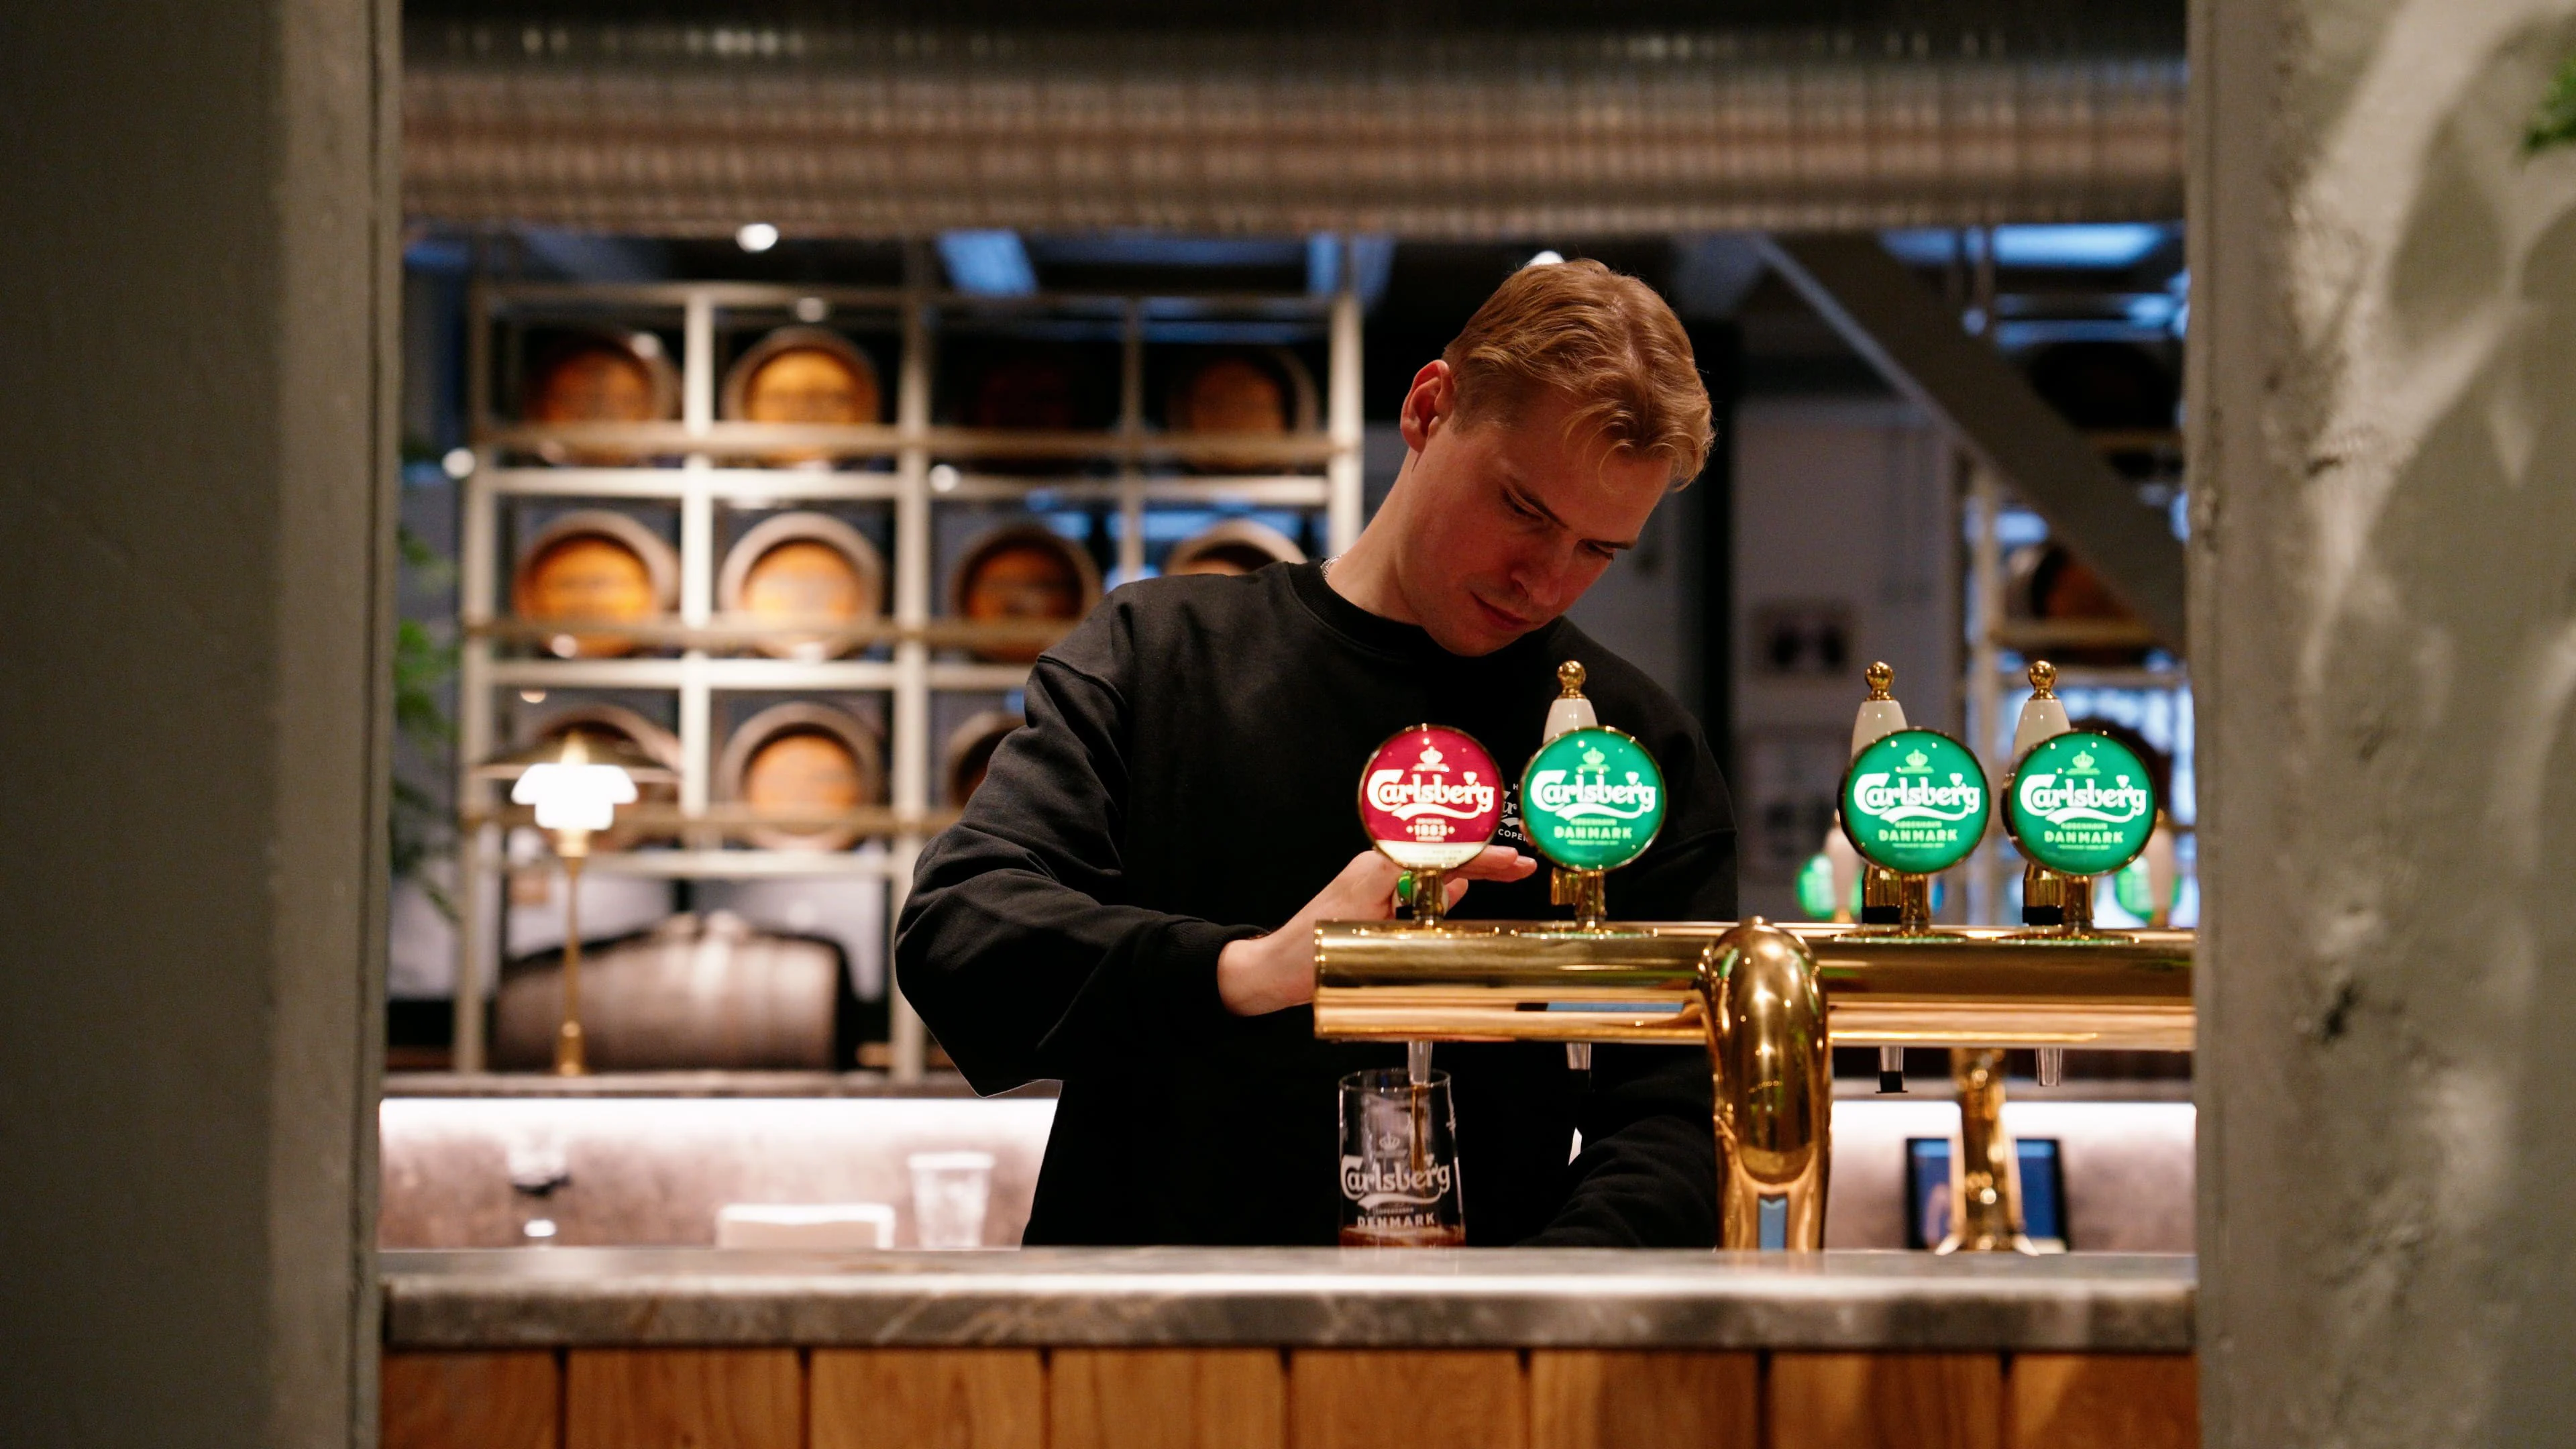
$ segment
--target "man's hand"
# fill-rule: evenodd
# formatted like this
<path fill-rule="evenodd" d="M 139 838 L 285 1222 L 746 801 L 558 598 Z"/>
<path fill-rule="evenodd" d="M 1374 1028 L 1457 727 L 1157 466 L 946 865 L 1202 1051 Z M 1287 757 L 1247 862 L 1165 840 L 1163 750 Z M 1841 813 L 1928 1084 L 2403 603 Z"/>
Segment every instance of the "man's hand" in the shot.
<path fill-rule="evenodd" d="M 1314 993 L 1313 931 L 1320 922 L 1335 920 L 1383 920 L 1392 917 L 1394 889 L 1401 868 L 1375 851 L 1360 854 L 1278 931 L 1264 936 L 1231 942 L 1223 949 L 1218 965 L 1218 991 L 1228 1011 L 1241 1016 L 1261 1015 L 1310 1002 Z M 1538 867 L 1535 860 L 1504 847 L 1490 845 L 1476 858 L 1446 874 L 1446 904 L 1454 908 L 1472 880 L 1516 881 L 1527 878 Z"/>

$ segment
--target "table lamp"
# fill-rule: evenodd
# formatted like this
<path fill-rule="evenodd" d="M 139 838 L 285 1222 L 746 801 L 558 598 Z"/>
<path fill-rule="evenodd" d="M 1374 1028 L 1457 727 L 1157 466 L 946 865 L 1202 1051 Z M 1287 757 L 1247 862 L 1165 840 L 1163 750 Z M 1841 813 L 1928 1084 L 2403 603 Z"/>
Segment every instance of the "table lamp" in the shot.
<path fill-rule="evenodd" d="M 551 835 L 554 850 L 563 864 L 567 882 L 562 980 L 563 1010 L 553 1062 L 558 1075 L 579 1075 L 586 1071 L 579 1008 L 580 929 L 578 919 L 578 890 L 581 867 L 590 851 L 590 836 L 611 826 L 617 806 L 636 802 L 639 782 L 670 782 L 676 773 L 623 742 L 576 729 L 487 761 L 477 772 L 487 778 L 512 780 L 512 802 L 533 807 L 537 826 Z"/>

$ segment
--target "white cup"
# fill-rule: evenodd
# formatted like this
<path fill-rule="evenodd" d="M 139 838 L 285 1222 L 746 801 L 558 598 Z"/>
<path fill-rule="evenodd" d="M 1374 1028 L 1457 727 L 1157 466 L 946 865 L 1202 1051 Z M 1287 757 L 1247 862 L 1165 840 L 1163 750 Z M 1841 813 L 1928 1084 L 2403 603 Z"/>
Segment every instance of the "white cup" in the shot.
<path fill-rule="evenodd" d="M 991 1153 L 979 1151 L 914 1153 L 907 1158 L 913 1181 L 916 1245 L 931 1249 L 970 1249 L 982 1246 L 994 1158 Z"/>

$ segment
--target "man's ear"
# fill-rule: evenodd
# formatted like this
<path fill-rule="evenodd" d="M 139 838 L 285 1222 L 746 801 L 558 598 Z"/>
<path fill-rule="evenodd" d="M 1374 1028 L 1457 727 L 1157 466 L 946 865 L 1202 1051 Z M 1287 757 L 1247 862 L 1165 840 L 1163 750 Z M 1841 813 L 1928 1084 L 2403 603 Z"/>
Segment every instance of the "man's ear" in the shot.
<path fill-rule="evenodd" d="M 1445 360 L 1433 359 L 1417 372 L 1409 389 L 1399 419 L 1400 430 L 1408 448 L 1417 453 L 1423 450 L 1434 433 L 1451 422 L 1454 416 L 1455 392 L 1454 374 Z"/>

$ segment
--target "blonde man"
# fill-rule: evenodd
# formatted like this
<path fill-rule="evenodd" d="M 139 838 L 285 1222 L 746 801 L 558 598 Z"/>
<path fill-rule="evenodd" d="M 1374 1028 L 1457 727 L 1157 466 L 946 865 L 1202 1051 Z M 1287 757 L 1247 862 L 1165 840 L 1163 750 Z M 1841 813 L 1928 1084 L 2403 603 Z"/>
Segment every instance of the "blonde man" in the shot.
<path fill-rule="evenodd" d="M 1708 399 L 1679 322 L 1650 288 L 1590 261 L 1526 268 L 1505 282 L 1410 388 L 1400 421 L 1409 454 L 1386 502 L 1348 553 L 1320 565 L 1277 565 L 1250 576 L 1159 579 L 1118 590 L 1031 672 L 1027 727 L 1008 737 L 963 819 L 924 853 L 901 923 L 896 961 L 905 992 L 979 1092 L 1050 1078 L 1064 1084 L 1026 1240 L 1031 1243 L 1333 1243 L 1339 1224 L 1334 1082 L 1346 1072 L 1401 1063 L 1399 1047 L 1318 1042 L 1311 1028 L 1313 923 L 1388 916 L 1396 868 L 1366 849 L 1351 802 L 1357 773 L 1381 740 L 1425 720 L 1467 730 L 1514 776 L 1536 748 L 1560 661 L 1581 660 L 1600 720 L 1638 736 L 1665 768 L 1670 812 L 1654 847 L 1618 877 L 1612 905 L 1628 919 L 1726 919 L 1734 915 L 1735 841 L 1727 790 L 1696 721 L 1666 692 L 1560 617 L 1635 538 L 1660 499 L 1700 470 L 1711 443 Z M 1702 1053 L 1603 1046 L 1583 1073 L 1553 1044 L 1442 1046 L 1454 1089 L 1469 1242 L 1613 1246 L 1710 1245 L 1716 1236 L 1715 1165 Z M 1452 881 L 1459 916 L 1554 917 L 1513 807 L 1499 842 Z"/>

